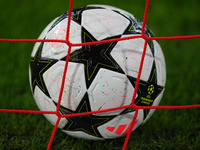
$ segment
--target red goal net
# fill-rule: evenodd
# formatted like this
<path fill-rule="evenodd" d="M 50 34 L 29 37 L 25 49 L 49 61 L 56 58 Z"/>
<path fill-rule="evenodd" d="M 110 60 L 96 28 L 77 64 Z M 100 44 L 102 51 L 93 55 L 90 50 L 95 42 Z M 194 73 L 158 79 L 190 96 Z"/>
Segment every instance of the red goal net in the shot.
<path fill-rule="evenodd" d="M 52 39 L 0 39 L 0 42 L 58 42 L 68 44 L 69 48 L 67 56 L 61 85 L 59 97 L 56 111 L 43 111 L 27 110 L 5 109 L 0 109 L 0 112 L 15 113 L 21 113 L 42 114 L 52 114 L 57 115 L 58 118 L 53 130 L 52 133 L 47 149 L 49 150 L 51 147 L 57 128 L 61 118 L 66 117 L 73 117 L 77 116 L 93 114 L 105 112 L 110 111 L 119 110 L 117 109 L 131 108 L 135 109 L 135 114 L 129 128 L 127 132 L 125 141 L 122 149 L 125 150 L 129 140 L 129 138 L 138 114 L 139 109 L 180 109 L 195 108 L 200 107 L 200 104 L 196 105 L 171 106 L 138 106 L 134 104 L 138 87 L 142 70 L 146 50 L 147 46 L 149 40 L 170 40 L 179 39 L 177 40 L 185 39 L 200 38 L 200 35 L 179 36 L 157 37 L 147 37 L 145 34 L 145 27 L 147 19 L 150 1 L 151 0 L 146 0 L 146 5 L 144 13 L 142 29 L 142 31 L 141 35 L 125 37 L 100 41 L 91 42 L 85 43 L 71 43 L 69 40 L 71 17 L 72 8 L 73 4 L 73 0 L 70 0 L 68 18 L 66 35 L 66 39 L 64 40 Z M 142 55 L 139 69 L 137 79 L 135 86 L 135 88 L 132 99 L 132 104 L 124 106 L 108 109 L 101 110 L 82 113 L 72 114 L 62 115 L 59 111 L 61 101 L 63 93 L 64 88 L 65 78 L 67 71 L 71 48 L 75 46 L 84 46 L 88 45 L 106 43 L 132 39 L 135 38 L 141 38 L 145 41 L 143 53 Z"/>

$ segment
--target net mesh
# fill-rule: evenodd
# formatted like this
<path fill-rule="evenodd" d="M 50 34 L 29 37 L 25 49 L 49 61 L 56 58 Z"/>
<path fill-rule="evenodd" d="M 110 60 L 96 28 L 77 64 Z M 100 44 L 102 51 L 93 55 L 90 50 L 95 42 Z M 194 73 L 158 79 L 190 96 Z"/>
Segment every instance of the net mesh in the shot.
<path fill-rule="evenodd" d="M 57 120 L 51 135 L 47 149 L 50 150 L 56 131 L 61 118 L 66 117 L 73 117 L 77 116 L 93 114 L 111 111 L 113 111 L 126 108 L 131 108 L 135 109 L 135 114 L 133 118 L 127 133 L 122 150 L 125 150 L 127 146 L 131 132 L 134 126 L 138 113 L 139 109 L 181 109 L 196 108 L 200 107 L 200 104 L 194 105 L 172 106 L 138 106 L 134 104 L 138 87 L 141 74 L 147 46 L 149 40 L 162 40 L 187 39 L 200 38 L 200 35 L 177 36 L 157 37 L 147 37 L 144 32 L 147 19 L 150 1 L 151 0 L 146 0 L 146 4 L 144 13 L 142 31 L 141 35 L 118 38 L 107 40 L 99 41 L 84 43 L 78 43 L 74 44 L 69 41 L 71 17 L 72 10 L 73 4 L 73 0 L 70 0 L 69 5 L 67 29 L 66 34 L 66 39 L 64 40 L 50 39 L 0 39 L 0 42 L 55 42 L 66 43 L 69 47 L 68 53 L 66 59 L 62 81 L 56 111 L 43 111 L 27 110 L 5 109 L 0 109 L 0 112 L 15 113 L 46 114 L 53 114 L 57 115 Z M 133 38 L 141 38 L 145 40 L 145 42 L 139 69 L 137 79 L 135 86 L 135 88 L 132 99 L 132 103 L 129 105 L 113 108 L 95 111 L 81 113 L 62 115 L 59 111 L 61 101 L 64 89 L 65 78 L 67 71 L 68 65 L 71 49 L 74 46 L 81 46 L 104 43 L 113 42 L 131 39 L 135 39 Z"/>

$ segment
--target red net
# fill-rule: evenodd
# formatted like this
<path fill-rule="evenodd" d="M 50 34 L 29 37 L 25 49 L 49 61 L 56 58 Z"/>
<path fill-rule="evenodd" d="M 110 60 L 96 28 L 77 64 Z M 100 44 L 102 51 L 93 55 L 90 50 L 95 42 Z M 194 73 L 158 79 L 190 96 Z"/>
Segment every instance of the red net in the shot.
<path fill-rule="evenodd" d="M 131 123 L 128 129 L 125 141 L 122 149 L 125 150 L 129 140 L 130 135 L 137 117 L 139 109 L 180 109 L 195 108 L 200 107 L 200 104 L 195 105 L 173 106 L 138 106 L 134 104 L 135 100 L 139 82 L 141 74 L 147 46 L 149 40 L 168 40 L 181 39 L 185 39 L 200 38 L 200 35 L 179 36 L 159 37 L 147 37 L 144 32 L 145 32 L 145 27 L 148 13 L 150 0 L 146 0 L 146 4 L 143 21 L 142 31 L 141 35 L 125 37 L 101 41 L 90 42 L 86 43 L 81 43 L 75 44 L 70 42 L 69 39 L 70 28 L 71 18 L 72 8 L 73 4 L 73 0 L 70 0 L 67 29 L 66 34 L 66 40 L 48 39 L 0 39 L 0 42 L 55 42 L 66 43 L 69 47 L 68 53 L 67 55 L 66 62 L 63 75 L 59 97 L 56 111 L 42 111 L 26 110 L 4 109 L 0 109 L 0 112 L 20 113 L 41 114 L 53 114 L 57 115 L 58 118 L 53 130 L 47 149 L 49 150 L 51 147 L 57 128 L 61 118 L 66 117 L 73 117 L 77 116 L 86 115 L 110 111 L 119 110 L 117 109 L 131 108 L 135 109 L 135 114 Z M 132 39 L 135 38 L 141 38 L 145 40 L 144 48 L 140 64 L 137 80 L 135 86 L 135 88 L 132 99 L 132 104 L 124 106 L 113 108 L 101 110 L 82 113 L 71 114 L 63 115 L 59 112 L 60 105 L 63 93 L 66 73 L 67 73 L 68 64 L 70 56 L 71 48 L 74 46 L 82 46 L 96 44 L 112 42 L 120 41 L 125 40 Z"/>

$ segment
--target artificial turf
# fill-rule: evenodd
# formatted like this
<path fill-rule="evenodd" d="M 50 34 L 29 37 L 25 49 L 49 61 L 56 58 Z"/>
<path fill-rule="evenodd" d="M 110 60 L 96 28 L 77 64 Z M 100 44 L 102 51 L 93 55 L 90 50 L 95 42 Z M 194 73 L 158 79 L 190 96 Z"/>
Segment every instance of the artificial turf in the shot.
<path fill-rule="evenodd" d="M 197 108 L 194 109 L 180 110 L 157 110 L 149 120 L 144 125 L 133 132 L 130 138 L 127 148 L 132 150 L 137 149 L 200 149 L 200 110 Z M 200 43 L 200 39 L 187 39 L 183 40 L 167 40 L 159 41 L 165 55 L 167 70 L 167 79 L 165 91 L 160 105 L 179 105 L 200 104 L 200 61 L 199 57 Z M 2 0 L 0 3 L 0 38 L 25 39 L 33 39 L 37 38 L 46 25 L 55 18 L 68 10 L 69 0 L 51 1 L 37 0 L 31 1 L 19 0 L 8 1 Z M 0 109 L 13 109 L 38 110 L 30 90 L 29 85 L 28 71 L 30 56 L 34 43 L 4 43 L 0 42 Z M 156 0 L 151 0 L 148 15 L 147 24 L 156 36 L 171 36 L 194 35 L 200 35 L 199 1 L 195 0 L 191 1 L 185 0 L 180 1 L 176 0 L 168 0 L 164 1 Z M 46 149 L 50 138 L 53 127 L 42 115 L 30 114 L 1 113 L 0 114 L 0 150 L 11 149 L 13 150 Z M 69 137 L 58 129 L 52 145 L 52 149 L 83 150 L 121 150 L 125 138 L 103 141 L 90 141 Z M 145 4 L 145 0 L 127 0 L 123 1 L 117 0 L 74 0 L 74 8 L 80 7 L 89 4 L 103 4 L 115 6 L 123 9 L 132 13 L 141 20 L 143 19 Z"/>

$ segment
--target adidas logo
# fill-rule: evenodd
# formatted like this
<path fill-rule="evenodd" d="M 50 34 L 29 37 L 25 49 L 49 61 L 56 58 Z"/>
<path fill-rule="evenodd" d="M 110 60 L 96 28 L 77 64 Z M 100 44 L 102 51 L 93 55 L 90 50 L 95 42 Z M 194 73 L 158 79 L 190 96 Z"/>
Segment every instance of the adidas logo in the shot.
<path fill-rule="evenodd" d="M 125 135 L 127 134 L 131 127 L 131 123 L 129 125 L 125 124 L 122 124 L 117 127 L 117 128 L 113 126 L 108 126 L 106 129 L 111 132 L 114 132 L 115 134 L 122 135 L 120 134 Z M 134 128 L 138 121 L 136 120 L 133 125 L 133 129 Z"/>

